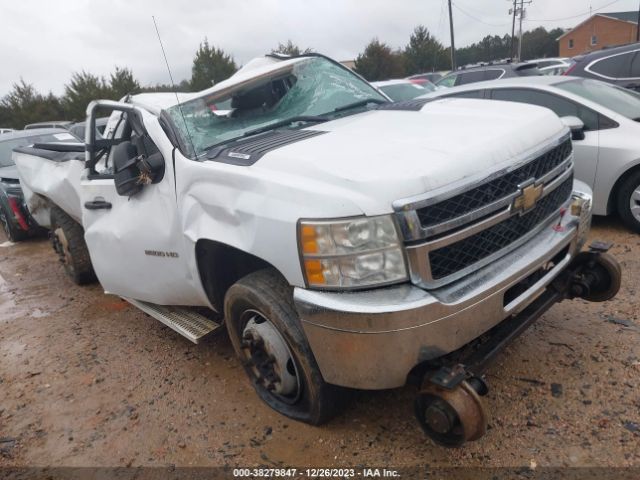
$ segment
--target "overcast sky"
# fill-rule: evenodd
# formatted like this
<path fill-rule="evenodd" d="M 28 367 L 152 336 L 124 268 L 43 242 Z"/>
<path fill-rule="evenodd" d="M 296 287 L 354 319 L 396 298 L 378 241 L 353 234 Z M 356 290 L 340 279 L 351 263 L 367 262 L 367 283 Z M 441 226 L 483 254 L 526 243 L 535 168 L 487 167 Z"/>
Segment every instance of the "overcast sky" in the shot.
<path fill-rule="evenodd" d="M 422 23 L 445 45 L 450 45 L 446 0 L 154 0 L 64 0 L 0 0 L 0 97 L 8 92 L 13 82 L 22 77 L 44 93 L 51 91 L 59 95 L 73 72 L 84 70 L 106 76 L 116 65 L 129 67 L 142 84 L 168 83 L 168 76 L 151 18 L 156 17 L 175 80 L 189 78 L 192 59 L 200 41 L 208 36 L 210 43 L 232 54 L 238 65 L 265 53 L 288 39 L 302 47 L 309 47 L 339 60 L 354 59 L 374 36 L 394 47 L 404 47 L 413 28 Z M 509 0 L 454 0 L 454 18 L 457 47 L 464 46 L 479 40 L 488 34 L 504 34 L 510 31 Z M 527 11 L 526 30 L 542 25 L 548 28 L 573 26 L 587 18 L 590 8 L 597 12 L 636 10 L 640 0 L 533 0 Z"/>

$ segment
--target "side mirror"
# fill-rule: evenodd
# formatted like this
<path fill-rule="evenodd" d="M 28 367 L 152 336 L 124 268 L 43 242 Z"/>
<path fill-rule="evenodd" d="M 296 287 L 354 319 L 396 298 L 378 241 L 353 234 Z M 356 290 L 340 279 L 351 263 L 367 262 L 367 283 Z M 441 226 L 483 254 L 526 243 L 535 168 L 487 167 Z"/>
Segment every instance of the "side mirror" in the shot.
<path fill-rule="evenodd" d="M 561 120 L 565 126 L 567 126 L 570 130 L 572 135 L 572 139 L 577 141 L 585 139 L 585 134 L 584 132 L 585 126 L 582 120 L 575 116 L 566 116 L 561 118 Z"/>
<path fill-rule="evenodd" d="M 145 148 L 145 143 L 141 138 L 137 141 L 133 142 L 124 142 L 114 147 L 113 157 L 114 163 L 114 181 L 117 193 L 122 196 L 126 196 L 130 197 L 140 192 L 145 185 L 154 184 L 160 182 L 164 176 L 165 168 L 165 162 L 162 153 L 155 148 L 151 149 Z M 151 153 L 147 154 L 150 149 Z"/>

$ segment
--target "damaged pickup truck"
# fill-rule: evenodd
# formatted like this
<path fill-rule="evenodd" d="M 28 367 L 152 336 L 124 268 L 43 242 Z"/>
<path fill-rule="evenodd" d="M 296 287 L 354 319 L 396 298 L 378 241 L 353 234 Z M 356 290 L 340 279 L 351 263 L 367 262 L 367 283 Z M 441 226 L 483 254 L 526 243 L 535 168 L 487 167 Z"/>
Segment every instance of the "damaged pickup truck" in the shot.
<path fill-rule="evenodd" d="M 349 389 L 386 389 L 399 387 L 416 378 L 422 383 L 414 407 L 422 428 L 435 442 L 452 447 L 483 436 L 488 416 L 482 397 L 489 388 L 482 377 L 491 359 L 556 302 L 577 297 L 602 302 L 616 295 L 621 277 L 619 265 L 600 242 L 581 252 L 591 224 L 591 191 L 573 178 L 571 131 L 549 110 L 527 105 L 467 99 L 417 100 L 393 103 L 356 74 L 324 56 L 311 54 L 294 57 L 269 56 L 252 61 L 229 79 L 196 94 L 139 94 L 120 102 L 95 101 L 88 106 L 86 145 L 39 144 L 14 153 L 32 215 L 42 224 L 51 226 L 54 246 L 68 272 L 78 284 L 97 277 L 106 292 L 122 297 L 194 342 L 223 325 L 257 393 L 270 407 L 296 420 L 318 425 L 336 414 Z M 95 137 L 94 122 L 103 113 L 113 112 L 103 139 Z"/>

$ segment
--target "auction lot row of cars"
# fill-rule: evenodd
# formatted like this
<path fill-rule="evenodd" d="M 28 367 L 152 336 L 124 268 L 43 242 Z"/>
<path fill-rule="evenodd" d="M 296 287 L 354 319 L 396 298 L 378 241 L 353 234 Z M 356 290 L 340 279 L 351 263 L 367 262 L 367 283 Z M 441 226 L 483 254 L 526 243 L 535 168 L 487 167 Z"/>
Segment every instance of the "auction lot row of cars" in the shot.
<path fill-rule="evenodd" d="M 629 227 L 640 231 L 640 151 L 632 144 L 640 102 L 636 93 L 590 79 L 539 76 L 535 65 L 504 64 L 503 69 L 526 75 L 447 89 L 394 80 L 374 86 L 330 58 L 313 53 L 292 57 L 273 54 L 252 60 L 231 77 L 201 92 L 132 94 L 119 102 L 97 99 L 88 106 L 84 142 L 45 139 L 12 149 L 29 217 L 49 231 L 55 251 L 70 277 L 79 285 L 98 279 L 107 293 L 120 296 L 195 343 L 224 326 L 247 375 L 261 400 L 286 417 L 319 425 L 338 413 L 350 389 L 389 389 L 415 381 L 420 387 L 415 403 L 416 417 L 427 435 L 440 445 L 455 446 L 481 438 L 487 430 L 486 369 L 497 354 L 557 302 L 577 298 L 600 303 L 614 298 L 620 287 L 622 269 L 603 242 L 585 246 L 592 215 L 617 212 Z M 111 112 L 102 136 L 96 133 L 96 121 L 104 112 Z"/>

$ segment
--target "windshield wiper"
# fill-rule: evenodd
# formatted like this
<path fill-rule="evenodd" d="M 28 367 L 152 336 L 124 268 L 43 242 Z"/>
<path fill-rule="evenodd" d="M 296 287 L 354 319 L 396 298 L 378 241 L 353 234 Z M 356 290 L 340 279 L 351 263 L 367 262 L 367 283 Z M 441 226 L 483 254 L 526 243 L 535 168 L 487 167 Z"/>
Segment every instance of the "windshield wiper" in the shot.
<path fill-rule="evenodd" d="M 292 117 L 266 125 L 262 127 L 250 130 L 237 137 L 225 140 L 208 146 L 203 149 L 203 152 L 211 151 L 217 147 L 220 147 L 236 141 L 243 138 L 279 128 L 283 126 L 287 126 L 293 123 L 300 122 L 324 122 L 329 120 L 329 118 L 322 116 L 306 116 L 302 115 Z"/>
<path fill-rule="evenodd" d="M 359 107 L 364 106 L 370 103 L 374 103 L 379 104 L 388 103 L 388 101 L 386 100 L 375 98 L 369 98 L 362 100 L 334 109 L 333 112 L 339 112 Z"/>
<path fill-rule="evenodd" d="M 276 122 L 270 124 L 263 127 L 258 128 L 244 132 L 240 138 L 242 138 L 254 135 L 275 129 L 280 127 L 287 126 L 293 123 L 300 122 L 324 122 L 329 120 L 329 118 L 322 116 L 307 116 L 303 115 L 301 116 L 296 116 L 292 117 Z"/>

